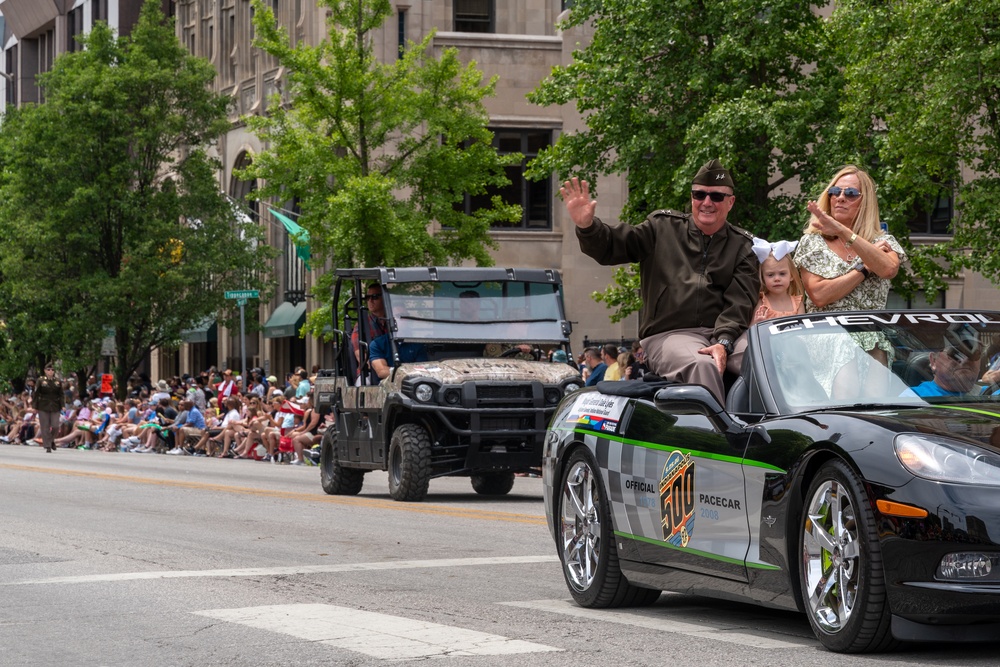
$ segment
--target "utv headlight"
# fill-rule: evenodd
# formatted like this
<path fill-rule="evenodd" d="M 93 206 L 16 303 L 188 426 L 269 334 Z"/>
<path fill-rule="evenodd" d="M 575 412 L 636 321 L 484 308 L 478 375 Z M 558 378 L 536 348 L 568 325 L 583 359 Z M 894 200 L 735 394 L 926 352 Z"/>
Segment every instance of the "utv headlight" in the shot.
<path fill-rule="evenodd" d="M 562 397 L 562 393 L 560 389 L 556 388 L 547 388 L 544 392 L 544 396 L 546 404 L 551 405 L 555 405 L 560 401 Z"/>
<path fill-rule="evenodd" d="M 565 385 L 565 391 L 567 394 L 578 390 L 581 388 L 581 384 L 574 382 L 570 382 Z"/>
<path fill-rule="evenodd" d="M 934 481 L 993 486 L 1000 486 L 1000 456 L 975 446 L 942 437 L 913 434 L 899 434 L 894 440 L 894 447 L 898 460 L 908 471 L 917 476 Z"/>
<path fill-rule="evenodd" d="M 432 400 L 434 393 L 433 387 L 430 384 L 422 383 L 415 386 L 414 395 L 418 401 L 426 403 Z"/>

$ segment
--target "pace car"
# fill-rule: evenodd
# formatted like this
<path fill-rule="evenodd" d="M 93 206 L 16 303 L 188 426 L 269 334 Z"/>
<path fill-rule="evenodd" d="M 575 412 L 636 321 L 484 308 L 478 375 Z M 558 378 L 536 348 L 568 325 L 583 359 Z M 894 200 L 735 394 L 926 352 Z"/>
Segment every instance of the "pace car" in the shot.
<path fill-rule="evenodd" d="M 652 604 L 665 589 L 805 612 L 820 643 L 831 651 L 853 653 L 891 650 L 904 641 L 994 641 L 1000 634 L 1000 362 L 1000 313 L 931 310 L 816 313 L 767 321 L 751 327 L 741 375 L 731 380 L 724 405 L 701 385 L 638 381 L 604 382 L 566 397 L 560 404 L 546 434 L 543 464 L 545 510 L 569 592 L 585 608 Z"/>

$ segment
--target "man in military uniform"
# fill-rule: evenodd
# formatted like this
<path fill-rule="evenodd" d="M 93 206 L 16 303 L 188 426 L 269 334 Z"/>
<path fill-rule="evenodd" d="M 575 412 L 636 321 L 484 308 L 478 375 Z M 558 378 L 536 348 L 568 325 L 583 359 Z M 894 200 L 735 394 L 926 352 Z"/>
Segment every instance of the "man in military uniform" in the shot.
<path fill-rule="evenodd" d="M 38 413 L 39 429 L 42 442 L 46 452 L 52 452 L 55 448 L 54 443 L 60 424 L 59 418 L 64 402 L 64 394 L 61 381 L 56 377 L 53 365 L 48 363 L 44 368 L 43 376 L 38 380 L 34 397 L 34 406 Z"/>
<path fill-rule="evenodd" d="M 569 215 L 574 222 L 582 251 L 603 265 L 639 262 L 642 305 L 639 332 L 651 371 L 665 378 L 704 385 L 724 401 L 723 371 L 739 372 L 743 354 L 734 354 L 736 339 L 745 332 L 759 294 L 759 263 L 752 251 L 752 234 L 728 223 L 727 216 L 735 202 L 734 185 L 729 173 L 718 160 L 710 160 L 693 179 L 690 215 L 670 210 L 656 210 L 640 224 L 609 226 L 595 216 L 597 201 L 590 199 L 589 184 L 576 178 L 566 181 L 560 191 Z"/>

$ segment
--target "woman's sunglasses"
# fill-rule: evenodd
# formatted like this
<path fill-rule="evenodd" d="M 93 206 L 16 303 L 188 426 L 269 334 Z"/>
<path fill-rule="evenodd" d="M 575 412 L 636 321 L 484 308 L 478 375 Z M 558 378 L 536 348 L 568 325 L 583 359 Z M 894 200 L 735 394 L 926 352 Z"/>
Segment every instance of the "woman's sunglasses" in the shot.
<path fill-rule="evenodd" d="M 836 186 L 828 188 L 827 192 L 830 197 L 837 197 L 843 194 L 843 196 L 849 200 L 853 200 L 862 196 L 862 193 L 856 188 L 851 187 L 843 188 Z"/>
<path fill-rule="evenodd" d="M 725 200 L 724 199 L 734 195 L 720 192 L 709 192 L 701 190 L 692 190 L 691 193 L 692 198 L 698 201 L 702 201 L 706 199 L 706 197 L 710 198 L 712 202 L 719 203 Z"/>

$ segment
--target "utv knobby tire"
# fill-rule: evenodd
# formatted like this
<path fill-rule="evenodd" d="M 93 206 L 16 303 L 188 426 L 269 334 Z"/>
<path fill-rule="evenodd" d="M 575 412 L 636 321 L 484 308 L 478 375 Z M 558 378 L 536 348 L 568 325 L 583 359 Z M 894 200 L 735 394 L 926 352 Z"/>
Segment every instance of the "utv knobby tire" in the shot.
<path fill-rule="evenodd" d="M 389 493 L 394 500 L 406 502 L 420 502 L 426 497 L 431 475 L 431 440 L 426 428 L 416 424 L 405 424 L 396 428 L 391 437 L 388 466 Z"/>
<path fill-rule="evenodd" d="M 497 473 L 489 473 L 475 474 L 471 476 L 471 483 L 474 490 L 477 494 L 486 495 L 505 495 L 509 493 L 513 487 L 515 480 L 515 474 L 512 472 L 501 472 Z"/>
<path fill-rule="evenodd" d="M 342 467 L 338 459 L 336 448 L 336 437 L 332 432 L 332 427 L 323 437 L 321 448 L 320 465 L 321 482 L 323 489 L 327 494 L 336 495 L 357 495 L 361 491 L 364 480 L 364 470 L 346 468 Z"/>

